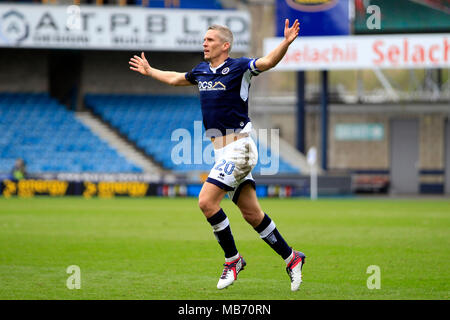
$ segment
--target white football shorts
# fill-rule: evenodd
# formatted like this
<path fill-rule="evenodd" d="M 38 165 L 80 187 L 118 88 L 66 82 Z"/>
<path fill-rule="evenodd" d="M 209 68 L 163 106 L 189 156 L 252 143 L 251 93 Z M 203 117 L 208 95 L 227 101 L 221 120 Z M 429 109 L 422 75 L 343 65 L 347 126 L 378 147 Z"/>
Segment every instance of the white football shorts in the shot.
<path fill-rule="evenodd" d="M 224 147 L 219 149 L 214 149 L 215 162 L 214 166 L 211 170 L 206 181 L 212 183 L 226 191 L 230 199 L 237 203 L 240 191 L 245 184 L 250 183 L 255 189 L 255 183 L 251 173 L 252 169 L 256 166 L 258 159 L 258 153 L 256 144 L 250 136 L 235 140 Z"/>

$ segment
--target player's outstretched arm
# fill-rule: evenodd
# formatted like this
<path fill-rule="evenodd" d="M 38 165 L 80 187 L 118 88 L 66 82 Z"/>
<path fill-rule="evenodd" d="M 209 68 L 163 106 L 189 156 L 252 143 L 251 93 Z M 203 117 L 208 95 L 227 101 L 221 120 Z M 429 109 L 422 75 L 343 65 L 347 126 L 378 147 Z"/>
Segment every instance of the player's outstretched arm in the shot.
<path fill-rule="evenodd" d="M 131 70 L 138 72 L 146 76 L 149 76 L 159 81 L 170 85 L 177 86 L 185 86 L 192 85 L 192 83 L 185 79 L 185 74 L 183 73 L 171 71 L 164 71 L 152 68 L 145 57 L 144 52 L 142 52 L 140 57 L 136 55 L 130 59 L 129 63 Z"/>
<path fill-rule="evenodd" d="M 289 19 L 285 19 L 284 39 L 278 46 L 265 56 L 256 60 L 255 64 L 257 68 L 261 71 L 265 71 L 274 67 L 279 63 L 286 53 L 290 44 L 297 38 L 300 29 L 298 20 L 296 19 L 292 26 L 293 27 L 289 27 Z"/>

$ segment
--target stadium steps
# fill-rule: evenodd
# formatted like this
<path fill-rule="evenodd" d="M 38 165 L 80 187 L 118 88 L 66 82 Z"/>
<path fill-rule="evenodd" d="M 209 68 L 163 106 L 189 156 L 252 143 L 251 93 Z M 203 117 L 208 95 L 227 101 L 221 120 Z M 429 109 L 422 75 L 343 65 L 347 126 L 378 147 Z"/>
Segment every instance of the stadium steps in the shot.
<path fill-rule="evenodd" d="M 162 173 L 163 171 L 158 165 L 153 162 L 131 143 L 124 138 L 113 129 L 111 128 L 101 120 L 90 112 L 77 112 L 76 117 L 84 124 L 91 129 L 91 131 L 105 141 L 112 147 L 119 151 L 129 161 L 134 163 L 143 169 L 145 173 Z"/>
<path fill-rule="evenodd" d="M 166 170 L 180 173 L 195 172 L 209 172 L 213 163 L 212 159 L 208 153 L 212 149 L 209 140 L 200 139 L 203 133 L 202 119 L 199 99 L 195 96 L 167 95 L 137 95 L 115 94 L 88 94 L 85 98 L 85 106 L 91 111 L 93 116 L 97 117 L 112 129 L 148 156 L 152 160 Z M 268 163 L 259 162 L 254 169 L 256 173 L 267 170 L 271 173 L 274 168 L 279 173 L 286 174 L 293 173 L 297 174 L 301 171 L 284 161 L 283 157 L 279 157 L 278 168 L 272 165 L 270 149 L 263 146 L 257 150 L 262 154 L 267 156 Z M 177 141 L 176 135 L 180 134 L 179 129 L 183 131 L 183 148 L 188 144 L 191 148 L 189 152 L 183 151 L 183 161 L 179 158 L 180 154 L 174 148 L 176 144 L 179 149 L 181 140 Z M 199 163 L 192 162 L 192 150 L 199 151 L 195 146 L 200 147 L 202 159 Z M 200 123 L 202 133 L 198 132 Z M 177 159 L 172 158 L 175 154 Z"/>
<path fill-rule="evenodd" d="M 304 154 L 300 152 L 284 139 L 280 138 L 280 153 L 283 154 L 283 159 L 287 162 L 292 166 L 299 169 L 302 173 L 306 174 L 310 174 L 311 169 Z M 316 164 L 318 174 L 322 172 L 321 168 Z"/>
<path fill-rule="evenodd" d="M 289 164 L 293 167 L 298 169 L 304 174 L 309 174 L 311 170 L 306 157 L 303 153 L 300 152 L 288 142 L 279 136 L 279 153 L 283 156 L 283 160 Z M 263 125 L 263 122 L 257 117 L 252 117 L 252 125 L 255 130 L 265 128 L 269 128 L 272 126 Z M 322 171 L 319 166 L 316 165 L 319 174 Z M 263 140 L 259 140 L 262 145 Z"/>

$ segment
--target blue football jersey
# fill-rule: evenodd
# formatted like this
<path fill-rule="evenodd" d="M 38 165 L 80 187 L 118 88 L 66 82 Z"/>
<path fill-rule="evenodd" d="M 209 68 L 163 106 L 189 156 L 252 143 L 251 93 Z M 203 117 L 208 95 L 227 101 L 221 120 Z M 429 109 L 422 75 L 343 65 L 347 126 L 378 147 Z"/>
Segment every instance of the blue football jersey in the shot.
<path fill-rule="evenodd" d="M 261 72 L 256 67 L 255 62 L 257 59 L 242 57 L 237 59 L 227 58 L 224 63 L 216 68 L 212 68 L 208 62 L 202 62 L 185 74 L 185 78 L 190 82 L 197 85 L 199 89 L 203 122 L 207 136 L 211 137 L 229 134 L 230 130 L 238 132 L 244 128 L 250 120 L 248 114 L 248 102 L 251 77 L 256 76 Z"/>

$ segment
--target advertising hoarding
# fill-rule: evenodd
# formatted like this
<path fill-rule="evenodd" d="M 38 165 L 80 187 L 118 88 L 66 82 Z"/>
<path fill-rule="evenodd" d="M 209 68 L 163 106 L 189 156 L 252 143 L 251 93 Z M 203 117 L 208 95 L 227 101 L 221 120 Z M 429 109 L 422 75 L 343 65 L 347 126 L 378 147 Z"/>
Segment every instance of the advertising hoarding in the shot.
<path fill-rule="evenodd" d="M 31 48 L 133 50 L 160 51 L 202 51 L 203 36 L 211 24 L 219 24 L 226 25 L 233 31 L 234 39 L 233 51 L 240 52 L 245 52 L 249 49 L 250 35 L 250 15 L 244 11 L 218 10 L 206 10 L 152 9 L 140 7 L 96 6 L 66 6 L 24 5 L 12 4 L 0 4 L 0 47 Z"/>
<path fill-rule="evenodd" d="M 406 34 L 404 35 L 344 36 L 316 37 L 300 37 L 292 43 L 284 57 L 274 70 L 282 71 L 303 70 L 339 70 L 385 68 L 399 69 L 404 68 L 408 69 L 417 68 L 450 68 L 450 34 Z M 281 42 L 283 38 L 265 38 L 264 43 L 264 52 L 268 53 Z"/>

